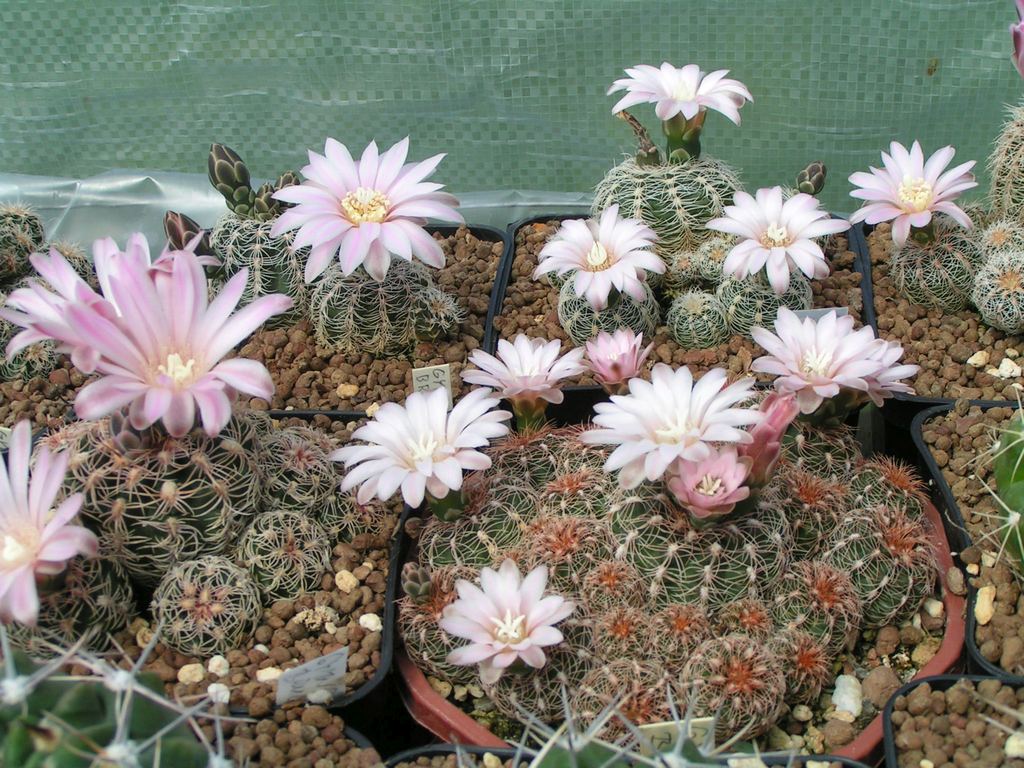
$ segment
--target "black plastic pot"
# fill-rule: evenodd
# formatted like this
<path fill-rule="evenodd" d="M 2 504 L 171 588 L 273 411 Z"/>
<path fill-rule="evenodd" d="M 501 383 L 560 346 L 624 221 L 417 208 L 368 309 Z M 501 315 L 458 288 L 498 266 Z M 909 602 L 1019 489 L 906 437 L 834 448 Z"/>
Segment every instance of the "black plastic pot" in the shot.
<path fill-rule="evenodd" d="M 360 732 L 353 728 L 346 726 L 343 732 L 345 737 L 351 741 L 357 748 L 364 749 L 375 749 L 374 745 Z"/>
<path fill-rule="evenodd" d="M 898 757 L 895 742 L 895 734 L 891 719 L 896 697 L 905 696 L 918 686 L 926 683 L 930 685 L 933 690 L 947 690 L 961 680 L 968 680 L 976 682 L 992 679 L 993 676 L 965 674 L 966 675 L 943 675 L 913 680 L 897 689 L 887 702 L 883 710 L 883 733 L 885 761 L 886 768 L 898 768 Z M 1015 684 L 1013 681 L 1000 677 L 1001 682 Z"/>
<path fill-rule="evenodd" d="M 929 407 L 921 411 L 913 418 L 910 431 L 924 475 L 932 480 L 933 500 L 945 523 L 947 536 L 952 544 L 961 551 L 973 545 L 963 516 L 953 493 L 923 438 L 924 423 L 953 409 L 953 402 Z M 969 668 L 1000 679 L 1024 682 L 1024 677 L 1013 675 L 987 660 L 981 653 L 976 641 L 977 625 L 974 610 L 978 590 L 967 581 L 968 593 L 965 638 Z M 971 401 L 971 405 L 986 409 L 994 407 L 1007 407 L 1016 404 L 994 401 Z"/>

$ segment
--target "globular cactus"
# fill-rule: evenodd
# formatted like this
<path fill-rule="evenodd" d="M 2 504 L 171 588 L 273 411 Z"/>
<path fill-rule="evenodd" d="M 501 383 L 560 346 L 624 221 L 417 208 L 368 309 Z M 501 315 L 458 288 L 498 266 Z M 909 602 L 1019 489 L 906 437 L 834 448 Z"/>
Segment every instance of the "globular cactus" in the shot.
<path fill-rule="evenodd" d="M 281 327 L 291 324 L 305 315 L 308 305 L 308 294 L 305 283 L 304 270 L 309 248 L 293 249 L 294 232 L 274 237 L 271 233 L 276 217 L 290 205 L 273 199 L 272 195 L 276 190 L 298 183 L 295 175 L 289 172 L 280 176 L 275 184 L 264 184 L 257 191 L 251 188 L 249 170 L 238 154 L 224 145 L 212 144 L 208 159 L 208 174 L 211 184 L 224 196 L 230 212 L 219 220 L 209 235 L 209 245 L 214 255 L 220 259 L 223 277 L 230 277 L 243 268 L 250 270 L 241 302 L 248 303 L 261 296 L 274 293 L 283 293 L 293 298 L 295 304 L 289 312 L 278 315 L 268 323 L 268 327 Z M 183 222 L 181 237 L 190 225 Z"/>
<path fill-rule="evenodd" d="M 745 739 L 755 737 L 765 732 L 775 723 L 782 711 L 787 684 L 779 659 L 764 641 L 738 633 L 708 640 L 697 649 L 684 668 L 682 678 L 693 685 L 693 693 L 689 702 L 690 711 L 696 716 L 716 717 L 716 736 L 722 741 L 737 736 Z"/>
<path fill-rule="evenodd" d="M 1018 408 L 1017 414 L 1000 428 L 998 440 L 986 457 L 991 467 L 995 488 L 986 484 L 987 490 L 995 496 L 999 507 L 999 517 L 996 529 L 999 540 L 999 552 L 1007 554 L 1017 568 L 1024 566 L 1024 409 Z"/>
<path fill-rule="evenodd" d="M 783 438 L 784 454 L 786 461 L 812 475 L 841 480 L 848 479 L 861 459 L 862 453 L 853 429 L 845 425 L 824 429 L 797 420 Z"/>
<path fill-rule="evenodd" d="M 292 599 L 320 588 L 322 576 L 330 570 L 331 544 L 323 528 L 305 512 L 290 510 L 273 510 L 258 514 L 240 539 L 235 557 L 237 564 L 246 569 L 258 585 L 267 603 L 281 599 Z"/>
<path fill-rule="evenodd" d="M 862 602 L 862 623 L 866 629 L 903 621 L 919 609 L 924 600 L 933 590 L 937 567 L 930 533 L 921 521 L 913 519 L 902 510 L 878 507 L 866 513 L 851 515 L 843 522 L 830 539 L 821 559 L 849 575 Z"/>
<path fill-rule="evenodd" d="M 587 298 L 576 295 L 572 282 L 566 282 L 560 290 L 558 302 L 558 316 L 560 325 L 575 345 L 582 345 L 602 332 L 613 333 L 619 329 L 629 329 L 638 335 L 642 333 L 646 338 L 653 338 L 660 319 L 660 308 L 649 285 L 644 283 L 645 299 L 639 301 L 626 294 L 619 294 L 606 309 L 598 311 L 593 308 Z"/>
<path fill-rule="evenodd" d="M 48 657 L 53 642 L 66 645 L 74 644 L 79 638 L 89 635 L 89 646 L 100 651 L 106 649 L 113 634 L 125 628 L 135 611 L 135 599 L 127 573 L 115 560 L 104 557 L 89 558 L 78 556 L 69 561 L 63 572 L 46 580 L 39 588 L 40 604 L 38 619 L 35 628 L 14 624 L 9 625 L 9 632 L 14 643 L 36 657 Z"/>
<path fill-rule="evenodd" d="M 728 278 L 717 288 L 716 295 L 726 310 L 726 319 L 731 333 L 749 337 L 751 328 L 755 326 L 772 328 L 782 302 L 770 287 L 752 279 L 738 280 L 734 278 Z"/>
<path fill-rule="evenodd" d="M 902 509 L 911 517 L 919 519 L 923 512 L 923 505 L 927 497 L 924 483 L 914 468 L 901 460 L 887 457 L 881 457 L 864 462 L 857 467 L 850 481 L 849 487 L 851 495 L 850 502 L 851 508 L 869 509 L 879 506 Z"/>
<path fill-rule="evenodd" d="M 924 307 L 955 311 L 963 309 L 970 299 L 975 273 L 981 263 L 981 253 L 975 240 L 959 224 L 938 216 L 934 220 L 934 240 L 925 246 L 911 239 L 903 247 L 894 247 L 890 262 L 890 274 L 897 293 Z"/>
<path fill-rule="evenodd" d="M 58 357 L 53 342 L 43 341 L 30 345 L 9 358 L 6 353 L 7 344 L 21 329 L 4 319 L 0 318 L 0 381 L 23 381 L 48 376 L 57 365 Z M 5 297 L 0 292 L 0 305 Z"/>
<path fill-rule="evenodd" d="M 42 439 L 53 449 L 69 449 L 69 475 L 65 482 L 65 491 L 85 494 L 81 515 L 85 524 L 97 533 L 102 551 L 125 567 L 133 579 L 146 586 L 154 586 L 174 563 L 228 550 L 259 508 L 261 479 L 256 458 L 263 416 L 238 410 L 218 437 L 210 437 L 198 428 L 178 440 L 152 432 L 144 436 L 128 435 L 133 440 L 119 439 L 111 429 L 112 420 L 78 422 Z"/>
<path fill-rule="evenodd" d="M 666 271 L 662 277 L 662 287 L 666 296 L 673 299 L 689 291 L 697 289 L 701 286 L 702 279 L 695 251 L 685 250 L 673 254 L 666 262 Z"/>
<path fill-rule="evenodd" d="M 768 638 L 773 632 L 774 626 L 772 616 L 766 603 L 758 598 L 743 598 L 724 605 L 715 612 L 715 619 L 718 630 L 717 634 L 725 635 L 733 633 L 745 634 L 754 637 Z"/>
<path fill-rule="evenodd" d="M 631 605 L 621 605 L 593 616 L 591 620 L 593 628 L 593 649 L 600 658 L 609 660 L 618 659 L 639 659 L 648 657 L 650 640 L 649 616 L 643 608 Z"/>
<path fill-rule="evenodd" d="M 292 426 L 270 432 L 260 443 L 259 463 L 263 481 L 261 485 L 262 507 L 302 511 L 316 518 L 323 507 L 331 503 L 336 494 L 339 480 L 336 464 L 329 457 L 335 446 L 323 432 L 304 426 Z"/>
<path fill-rule="evenodd" d="M 101 678 L 72 678 L 61 674 L 60 661 L 79 662 L 74 651 L 64 651 L 59 659 L 44 665 L 17 651 L 12 654 L 4 636 L 3 697 L 0 701 L 0 739 L 4 766 L 21 768 L 79 768 L 86 766 L 149 768 L 172 765 L 176 768 L 210 768 L 214 757 L 192 732 L 188 720 L 197 709 L 186 709 L 163 698 L 163 684 L 154 674 L 114 669 Z"/>
<path fill-rule="evenodd" d="M 622 217 L 640 219 L 657 233 L 656 253 L 667 261 L 676 253 L 696 248 L 709 233 L 703 228 L 705 223 L 720 215 L 725 206 L 730 204 L 741 183 L 735 171 L 725 163 L 705 155 L 685 163 L 641 164 L 631 157 L 609 171 L 596 188 L 593 206 L 594 215 L 598 215 L 609 206 L 618 203 Z"/>
<path fill-rule="evenodd" d="M 713 294 L 700 291 L 689 291 L 679 296 L 672 302 L 666 317 L 666 325 L 674 341 L 684 349 L 707 349 L 723 343 L 728 340 L 730 334 L 726 314 L 726 310 L 721 301 Z"/>
<path fill-rule="evenodd" d="M 1008 251 L 1017 252 L 1024 251 L 1024 225 L 1016 219 L 1008 217 L 1002 217 L 994 220 L 983 227 L 977 229 L 977 239 L 983 259 L 987 261 L 997 254 Z"/>
<path fill-rule="evenodd" d="M 712 625 L 705 610 L 699 606 L 690 604 L 671 604 L 653 614 L 651 625 L 651 638 L 653 642 L 656 656 L 670 669 L 677 670 L 683 666 L 695 650 L 713 635 Z"/>
<path fill-rule="evenodd" d="M 785 630 L 772 637 L 771 647 L 781 663 L 787 686 L 786 701 L 790 706 L 817 702 L 823 688 L 833 680 L 832 663 L 833 658 L 828 649 L 812 636 L 799 630 Z"/>
<path fill-rule="evenodd" d="M 597 614 L 608 610 L 616 606 L 631 602 L 643 591 L 643 583 L 635 568 L 628 563 L 618 560 L 609 560 L 596 564 L 584 578 L 580 586 L 580 594 L 583 610 L 589 614 Z"/>
<path fill-rule="evenodd" d="M 849 502 L 849 489 L 843 482 L 826 476 L 819 476 L 790 464 L 786 464 L 779 468 L 771 482 L 762 493 L 762 502 L 780 509 L 786 518 L 790 520 L 794 560 L 813 559 L 819 553 L 824 542 L 835 529 L 846 513 Z"/>
<path fill-rule="evenodd" d="M 163 628 L 162 640 L 171 649 L 188 656 L 203 658 L 236 649 L 249 640 L 259 624 L 262 613 L 259 587 L 248 572 L 224 557 L 209 556 L 179 563 L 166 573 L 154 592 L 151 607 L 155 619 Z"/>
<path fill-rule="evenodd" d="M 1003 251 L 990 257 L 975 275 L 971 298 L 985 323 L 1008 333 L 1017 334 L 1024 331 L 1024 250 Z"/>
<path fill-rule="evenodd" d="M 1008 217 L 1024 222 L 1024 106 L 1010 107 L 1008 117 L 1001 130 L 988 161 L 988 170 L 990 178 L 989 204 L 994 215 Z"/>
<path fill-rule="evenodd" d="M 547 566 L 549 587 L 556 592 L 576 592 L 584 577 L 597 563 L 611 558 L 614 548 L 614 543 L 606 524 L 602 521 L 576 516 L 542 515 L 528 523 L 520 543 L 513 554 L 515 560 L 523 566 L 523 570 L 530 570 L 539 565 Z"/>
<path fill-rule="evenodd" d="M 9 283 L 27 274 L 31 269 L 29 258 L 32 253 L 42 251 L 45 241 L 45 230 L 42 221 L 30 207 L 18 204 L 0 205 L 0 284 Z"/>
<path fill-rule="evenodd" d="M 360 268 L 347 277 L 336 264 L 329 266 L 314 285 L 310 298 L 310 306 L 317 343 L 326 348 L 347 353 L 366 352 L 378 355 L 393 355 L 407 352 L 418 339 L 430 337 L 434 340 L 447 337 L 457 329 L 463 317 L 460 309 L 436 287 L 428 270 L 420 264 L 402 259 L 393 259 L 384 281 L 376 281 Z"/>
<path fill-rule="evenodd" d="M 610 706 L 614 706 L 624 719 L 634 725 L 643 725 L 656 722 L 662 722 L 670 718 L 668 690 L 669 686 L 669 675 L 661 665 L 640 658 L 619 656 L 607 659 L 605 663 L 595 666 L 581 682 L 578 690 L 571 701 L 570 708 L 583 722 L 592 722 Z M 626 729 L 625 724 L 617 720 L 610 720 L 604 731 L 605 735 L 613 735 Z"/>
<path fill-rule="evenodd" d="M 794 311 L 798 311 L 810 309 L 812 305 L 813 294 L 810 282 L 803 274 L 796 270 L 791 270 L 787 289 L 782 295 L 778 297 L 780 304 Z M 767 279 L 766 274 L 762 271 L 748 278 L 758 284 L 766 290 L 773 290 Z"/>
<path fill-rule="evenodd" d="M 858 630 L 861 610 L 861 600 L 850 577 L 827 562 L 817 561 L 803 561 L 794 564 L 776 585 L 771 610 L 775 622 L 784 629 L 805 632 L 824 647 L 833 656 L 837 655 Z"/>
<path fill-rule="evenodd" d="M 716 232 L 710 235 L 705 241 L 698 246 L 695 252 L 695 260 L 701 281 L 710 286 L 716 286 L 722 283 L 725 278 L 723 272 L 724 261 L 736 243 L 736 237 Z"/>

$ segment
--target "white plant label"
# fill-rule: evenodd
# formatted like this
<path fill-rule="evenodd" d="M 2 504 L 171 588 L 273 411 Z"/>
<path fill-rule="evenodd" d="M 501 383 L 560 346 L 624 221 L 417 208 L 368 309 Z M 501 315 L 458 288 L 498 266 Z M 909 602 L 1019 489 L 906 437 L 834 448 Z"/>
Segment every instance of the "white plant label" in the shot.
<path fill-rule="evenodd" d="M 448 407 L 451 408 L 453 401 L 451 371 L 450 364 L 442 364 L 433 366 L 414 368 L 412 374 L 413 392 L 427 392 L 442 386 L 446 390 L 448 397 Z"/>
<path fill-rule="evenodd" d="M 665 721 L 638 726 L 648 743 L 640 745 L 640 753 L 648 757 L 653 757 L 658 753 L 671 751 L 679 738 L 682 730 L 683 721 Z M 687 737 L 699 745 L 704 742 L 708 734 L 714 726 L 714 718 L 710 717 L 690 718 Z"/>
<path fill-rule="evenodd" d="M 830 312 L 835 311 L 838 318 L 849 314 L 849 308 L 845 307 L 834 307 L 799 310 L 794 311 L 794 313 L 800 321 L 808 318 L 817 321 Z"/>
<path fill-rule="evenodd" d="M 294 699 L 304 699 L 320 691 L 314 698 L 318 699 L 325 694 L 333 700 L 345 695 L 346 689 L 344 678 L 347 672 L 348 647 L 339 650 L 284 671 L 277 681 L 276 704 L 280 706 Z"/>

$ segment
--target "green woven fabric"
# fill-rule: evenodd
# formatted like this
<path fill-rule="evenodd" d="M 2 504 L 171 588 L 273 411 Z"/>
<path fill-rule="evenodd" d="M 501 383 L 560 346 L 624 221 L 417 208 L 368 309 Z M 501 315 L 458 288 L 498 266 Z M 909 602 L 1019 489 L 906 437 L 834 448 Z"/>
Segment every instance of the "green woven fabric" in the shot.
<path fill-rule="evenodd" d="M 749 187 L 785 182 L 809 160 L 824 159 L 831 173 L 824 200 L 833 209 L 850 210 L 846 175 L 874 162 L 890 140 L 921 140 L 927 152 L 952 142 L 960 158 L 984 160 L 1006 103 L 1018 100 L 1024 87 L 1010 64 L 1008 24 L 1015 17 L 1011 0 L 514 0 L 291 0 L 220 0 L 210 3 L 127 0 L 4 0 L 0 5 L 0 171 L 77 179 L 115 168 L 202 172 L 211 139 L 237 148 L 259 177 L 303 164 L 306 147 L 320 148 L 329 134 L 358 149 L 375 136 L 385 146 L 410 133 L 415 160 L 440 151 L 450 153 L 436 177 L 455 191 L 512 189 L 586 192 L 633 144 L 627 126 L 612 117 L 606 89 L 626 65 L 663 62 L 729 68 L 755 95 L 738 129 L 716 114 L 708 119 L 704 151 L 737 165 Z M 656 132 L 652 107 L 635 112 Z"/>

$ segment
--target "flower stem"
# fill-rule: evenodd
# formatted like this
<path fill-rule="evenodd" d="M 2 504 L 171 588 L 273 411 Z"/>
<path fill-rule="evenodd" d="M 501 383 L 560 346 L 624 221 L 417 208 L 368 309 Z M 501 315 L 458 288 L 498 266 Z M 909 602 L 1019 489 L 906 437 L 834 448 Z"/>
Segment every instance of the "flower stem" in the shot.
<path fill-rule="evenodd" d="M 917 227 L 911 226 L 910 237 L 913 241 L 919 245 L 924 246 L 931 244 L 935 240 L 934 223 L 934 217 L 928 224 L 923 227 Z"/>
<path fill-rule="evenodd" d="M 517 432 L 524 434 L 538 430 L 544 425 L 547 402 L 539 398 L 531 401 L 518 401 L 513 403 L 513 411 L 515 415 Z"/>
<path fill-rule="evenodd" d="M 453 522 L 459 519 L 463 516 L 465 505 L 465 500 L 461 491 L 450 491 L 447 495 L 441 499 L 437 499 L 429 495 L 427 497 L 428 507 L 435 516 L 439 519 L 446 522 Z"/>
<path fill-rule="evenodd" d="M 701 151 L 700 137 L 707 111 L 703 109 L 688 121 L 680 113 L 662 123 L 663 131 L 667 138 L 667 153 L 670 163 L 682 163 L 699 158 Z"/>

